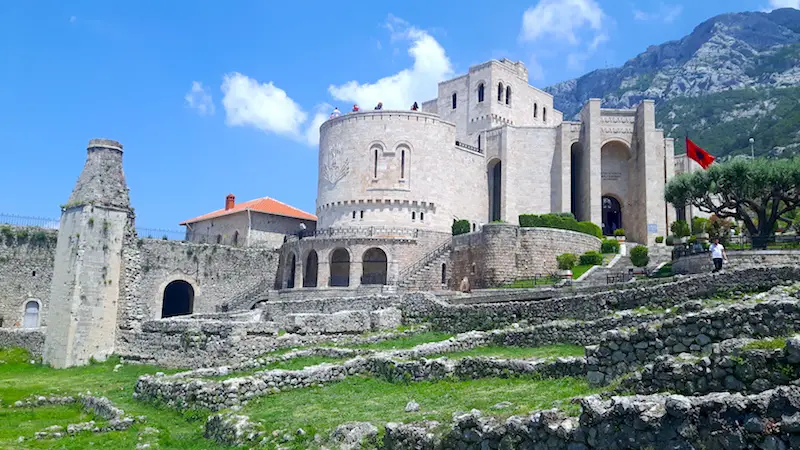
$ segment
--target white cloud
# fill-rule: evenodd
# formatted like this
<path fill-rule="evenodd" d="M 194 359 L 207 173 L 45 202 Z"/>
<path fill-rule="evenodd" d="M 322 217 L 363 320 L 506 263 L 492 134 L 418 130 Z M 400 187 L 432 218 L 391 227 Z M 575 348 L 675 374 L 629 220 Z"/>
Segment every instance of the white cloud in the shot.
<path fill-rule="evenodd" d="M 771 10 L 783 8 L 792 8 L 800 10 L 800 0 L 769 0 L 770 7 Z"/>
<path fill-rule="evenodd" d="M 213 115 L 215 111 L 215 107 L 210 94 L 206 92 L 206 90 L 201 82 L 193 81 L 190 91 L 186 94 L 184 98 L 188 107 L 196 110 L 201 115 Z"/>
<path fill-rule="evenodd" d="M 633 16 L 636 21 L 660 21 L 666 23 L 672 23 L 683 13 L 683 5 L 673 5 L 661 3 L 658 9 L 652 12 L 646 12 L 635 8 L 633 11 Z"/>
<path fill-rule="evenodd" d="M 362 83 L 354 80 L 341 85 L 331 85 L 328 90 L 335 100 L 357 103 L 363 108 L 369 109 L 381 101 L 386 109 L 408 109 L 414 101 L 420 103 L 436 97 L 438 92 L 437 84 L 453 75 L 453 69 L 450 61 L 441 45 L 427 32 L 416 28 L 401 19 L 390 15 L 385 26 L 391 32 L 391 42 L 410 42 L 408 53 L 414 61 L 412 67 L 404 69 L 397 73 L 380 79 L 373 83 L 366 82 Z"/>
<path fill-rule="evenodd" d="M 306 112 L 281 89 L 275 86 L 272 82 L 260 83 L 256 80 L 240 73 L 235 72 L 224 75 L 221 88 L 223 95 L 222 101 L 226 114 L 226 124 L 230 126 L 251 126 L 266 132 L 301 140 L 306 140 L 302 128 L 308 116 Z"/>
<path fill-rule="evenodd" d="M 321 125 L 328 119 L 333 108 L 332 106 L 326 103 L 323 103 L 316 106 L 314 115 L 306 129 L 305 134 L 305 139 L 309 146 L 316 146 L 319 142 L 319 130 Z"/>
<path fill-rule="evenodd" d="M 603 34 L 603 23 L 606 15 L 597 3 L 593 0 L 541 0 L 537 5 L 526 10 L 523 16 L 523 21 L 521 37 L 523 41 L 533 42 L 545 37 L 565 40 L 572 45 L 578 45 L 580 40 L 576 32 L 587 27 L 597 34 Z"/>

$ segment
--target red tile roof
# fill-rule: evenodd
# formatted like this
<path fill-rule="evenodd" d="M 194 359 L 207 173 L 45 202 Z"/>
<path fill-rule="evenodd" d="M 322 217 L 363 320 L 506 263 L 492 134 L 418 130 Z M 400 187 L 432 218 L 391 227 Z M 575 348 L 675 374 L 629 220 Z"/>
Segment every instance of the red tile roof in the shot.
<path fill-rule="evenodd" d="M 251 211 L 308 220 L 312 221 L 316 221 L 318 217 L 268 197 L 257 199 L 237 204 L 232 208 L 228 210 L 222 209 L 179 223 L 183 225 L 220 217 L 249 210 Z"/>

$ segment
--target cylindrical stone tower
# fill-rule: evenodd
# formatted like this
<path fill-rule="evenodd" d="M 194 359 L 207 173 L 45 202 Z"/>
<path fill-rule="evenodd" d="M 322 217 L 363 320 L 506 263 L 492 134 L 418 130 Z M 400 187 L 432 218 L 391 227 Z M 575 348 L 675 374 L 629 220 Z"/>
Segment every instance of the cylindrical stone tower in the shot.
<path fill-rule="evenodd" d="M 44 348 L 44 362 L 58 368 L 86 364 L 91 358 L 102 360 L 113 352 L 117 322 L 122 246 L 125 228 L 131 212 L 129 194 L 122 167 L 122 145 L 114 140 L 94 139 L 89 142 L 86 163 L 67 204 L 62 209 L 49 303 L 50 313 Z"/>

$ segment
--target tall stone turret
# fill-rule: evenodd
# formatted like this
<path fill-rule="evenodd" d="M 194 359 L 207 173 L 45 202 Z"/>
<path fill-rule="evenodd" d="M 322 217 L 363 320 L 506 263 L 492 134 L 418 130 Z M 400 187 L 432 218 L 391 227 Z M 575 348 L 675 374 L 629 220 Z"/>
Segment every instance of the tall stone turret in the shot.
<path fill-rule="evenodd" d="M 114 140 L 94 139 L 89 142 L 86 163 L 67 204 L 63 206 L 58 237 L 49 303 L 50 310 L 43 357 L 45 362 L 57 368 L 87 364 L 91 358 L 103 360 L 113 352 L 120 290 L 119 286 L 122 261 L 122 245 L 127 222 L 132 215 L 128 190 L 122 167 L 122 145 Z"/>

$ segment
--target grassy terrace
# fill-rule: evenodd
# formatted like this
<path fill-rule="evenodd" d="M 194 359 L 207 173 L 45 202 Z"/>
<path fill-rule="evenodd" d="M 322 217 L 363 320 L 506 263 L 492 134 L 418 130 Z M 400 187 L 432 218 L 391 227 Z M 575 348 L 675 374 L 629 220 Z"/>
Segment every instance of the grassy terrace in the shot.
<path fill-rule="evenodd" d="M 445 356 L 451 359 L 457 359 L 467 357 L 492 357 L 514 359 L 545 358 L 549 358 L 573 356 L 584 356 L 584 347 L 576 345 L 566 344 L 551 345 L 538 347 L 487 346 L 475 348 L 459 352 L 445 353 L 436 356 Z"/>
<path fill-rule="evenodd" d="M 119 361 L 115 357 L 105 362 L 77 368 L 57 370 L 37 364 L 29 364 L 30 356 L 24 350 L 0 350 L 0 398 L 4 407 L 0 408 L 0 449 L 74 449 L 99 448 L 134 449 L 139 442 L 146 442 L 163 449 L 212 449 L 223 448 L 202 437 L 202 426 L 207 416 L 206 412 L 192 411 L 181 414 L 172 410 L 158 408 L 152 405 L 135 401 L 132 397 L 134 385 L 140 375 L 160 371 L 171 373 L 158 367 L 133 365 L 125 365 L 116 372 L 112 369 Z M 57 440 L 30 440 L 35 432 L 52 425 L 63 425 L 91 420 L 91 416 L 81 412 L 78 406 L 66 406 L 34 408 L 8 408 L 4 406 L 33 395 L 73 395 L 90 390 L 94 395 L 107 397 L 130 415 L 147 415 L 147 423 L 135 425 L 127 431 L 96 434 L 86 432 Z M 148 426 L 160 431 L 156 434 L 148 434 L 144 431 Z M 19 436 L 27 438 L 23 443 L 16 442 Z"/>
<path fill-rule="evenodd" d="M 571 413 L 578 413 L 580 408 L 565 401 L 571 398 L 595 393 L 583 379 L 567 378 L 552 380 L 537 380 L 529 378 L 496 378 L 476 380 L 403 383 L 394 383 L 366 377 L 350 377 L 341 382 L 325 386 L 289 391 L 273 396 L 263 397 L 254 401 L 243 409 L 242 413 L 264 423 L 268 432 L 280 430 L 279 435 L 292 434 L 300 427 L 307 432 L 306 436 L 281 446 L 296 449 L 307 449 L 316 432 L 325 437 L 339 424 L 351 421 L 369 421 L 381 428 L 387 421 L 398 421 L 407 422 L 426 419 L 449 423 L 452 413 L 476 408 L 488 413 L 502 417 L 518 414 L 526 414 L 534 410 L 559 406 Z M 420 404 L 420 411 L 407 413 L 403 411 L 406 405 L 412 399 Z M 492 406 L 501 402 L 510 402 L 512 406 L 501 410 L 492 410 Z"/>
<path fill-rule="evenodd" d="M 455 336 L 453 334 L 429 331 L 416 334 L 383 341 L 374 343 L 362 344 L 343 344 L 339 346 L 343 347 L 357 349 L 362 349 L 380 351 L 403 349 L 408 349 L 424 343 L 443 341 Z"/>

